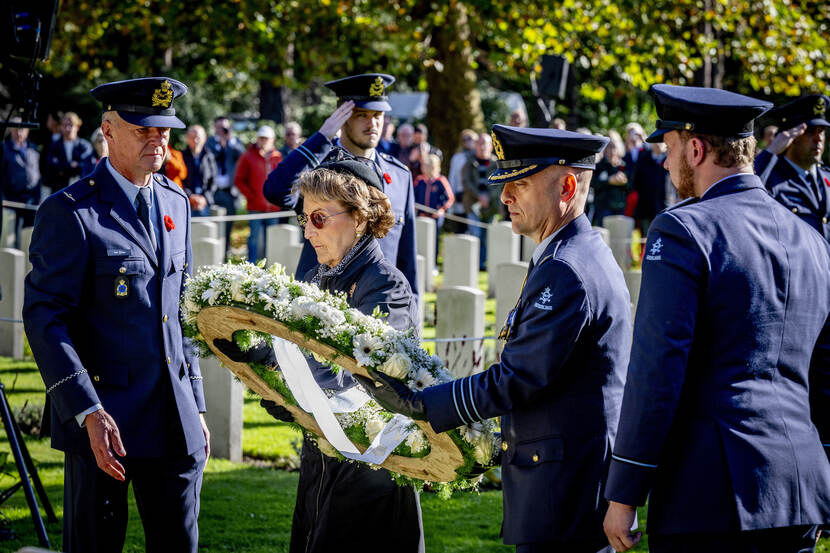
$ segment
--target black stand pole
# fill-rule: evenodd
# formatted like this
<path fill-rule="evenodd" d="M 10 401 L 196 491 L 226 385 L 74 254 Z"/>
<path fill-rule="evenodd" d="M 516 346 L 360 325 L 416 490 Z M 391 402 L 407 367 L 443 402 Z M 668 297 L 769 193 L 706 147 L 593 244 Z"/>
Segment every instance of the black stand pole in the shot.
<path fill-rule="evenodd" d="M 0 382 L 0 414 L 18 470 L 21 481 L 8 491 L 12 492 L 22 485 L 41 547 L 51 548 L 47 533 L 39 510 L 36 497 L 29 479 L 28 470 L 32 471 L 32 478 L 44 503 L 50 522 L 56 519 L 49 502 L 25 445 L 20 436 L 16 422 L 11 413 L 5 393 L 5 385 Z M 4 500 L 11 494 L 4 494 Z"/>

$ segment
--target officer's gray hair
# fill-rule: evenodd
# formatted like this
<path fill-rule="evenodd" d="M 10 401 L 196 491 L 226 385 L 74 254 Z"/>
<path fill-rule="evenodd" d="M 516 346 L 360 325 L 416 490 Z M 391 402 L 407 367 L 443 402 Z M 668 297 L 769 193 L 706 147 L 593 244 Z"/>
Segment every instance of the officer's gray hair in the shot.
<path fill-rule="evenodd" d="M 712 153 L 714 157 L 713 161 L 717 166 L 729 168 L 736 167 L 741 167 L 753 164 L 754 160 L 756 145 L 756 140 L 754 136 L 744 137 L 727 137 L 711 135 L 697 134 L 686 131 L 681 131 L 680 136 L 681 141 L 685 143 L 692 138 L 699 138 L 708 144 L 711 148 Z"/>

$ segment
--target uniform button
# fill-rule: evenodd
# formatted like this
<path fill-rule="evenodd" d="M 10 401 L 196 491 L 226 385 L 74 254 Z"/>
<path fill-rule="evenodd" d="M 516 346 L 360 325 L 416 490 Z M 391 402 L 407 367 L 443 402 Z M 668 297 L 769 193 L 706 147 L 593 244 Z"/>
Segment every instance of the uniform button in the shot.
<path fill-rule="evenodd" d="M 171 358 L 168 356 L 166 359 L 167 364 L 169 365 L 171 362 Z"/>
<path fill-rule="evenodd" d="M 186 363 L 186 367 L 189 368 L 190 368 L 191 364 L 190 366 L 190 363 Z"/>
<path fill-rule="evenodd" d="M 532 460 L 534 463 L 539 461 L 539 456 L 535 454 L 534 454 L 532 458 Z"/>
<path fill-rule="evenodd" d="M 508 443 L 505 441 L 503 441 L 502 444 L 502 449 L 503 451 L 507 451 L 508 449 Z"/>
<path fill-rule="evenodd" d="M 188 264 L 186 261 L 183 266 L 184 266 L 185 270 L 188 266 Z"/>
<path fill-rule="evenodd" d="M 167 315 L 164 315 L 162 318 L 162 322 L 165 323 L 166 323 L 168 319 Z"/>
<path fill-rule="evenodd" d="M 403 223 L 404 219 L 403 217 L 400 217 L 398 221 L 399 223 Z"/>
<path fill-rule="evenodd" d="M 94 374 L 93 379 L 95 382 L 99 382 L 100 380 L 100 376 L 96 375 L 95 376 Z"/>
<path fill-rule="evenodd" d="M 793 213 L 797 213 L 797 208 L 793 207 L 792 210 Z"/>
<path fill-rule="evenodd" d="M 94 186 L 95 184 L 95 183 L 94 179 L 90 179 L 89 184 L 90 186 Z"/>
<path fill-rule="evenodd" d="M 828 220 L 827 217 L 823 217 L 822 219 L 822 223 L 825 224 L 827 224 Z"/>
<path fill-rule="evenodd" d="M 126 273 L 126 267 L 123 267 L 123 266 L 119 268 L 119 272 L 122 274 Z"/>

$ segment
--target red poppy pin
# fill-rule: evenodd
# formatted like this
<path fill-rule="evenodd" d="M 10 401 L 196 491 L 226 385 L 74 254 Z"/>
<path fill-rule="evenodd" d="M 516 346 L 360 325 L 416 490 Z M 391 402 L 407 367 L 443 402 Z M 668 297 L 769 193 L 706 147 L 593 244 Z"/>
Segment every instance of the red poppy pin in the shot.
<path fill-rule="evenodd" d="M 383 178 L 386 183 L 389 184 L 392 182 L 391 176 L 387 173 L 383 173 Z"/>
<path fill-rule="evenodd" d="M 169 215 L 164 215 L 163 220 L 164 220 L 164 224 L 167 230 L 167 231 L 171 231 L 175 229 L 175 225 L 172 219 Z"/>
<path fill-rule="evenodd" d="M 826 177 L 824 177 L 824 179 L 826 186 L 830 187 L 830 178 Z"/>

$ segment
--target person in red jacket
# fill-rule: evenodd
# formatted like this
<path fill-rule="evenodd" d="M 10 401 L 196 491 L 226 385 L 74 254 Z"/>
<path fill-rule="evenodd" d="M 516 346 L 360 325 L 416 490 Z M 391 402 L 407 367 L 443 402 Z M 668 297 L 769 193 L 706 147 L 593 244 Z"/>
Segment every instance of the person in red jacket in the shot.
<path fill-rule="evenodd" d="M 280 152 L 274 148 L 275 133 L 271 126 L 261 126 L 258 132 L 256 142 L 252 144 L 240 158 L 235 171 L 234 184 L 247 201 L 247 209 L 250 214 L 273 212 L 280 211 L 280 208 L 268 202 L 263 195 L 263 186 L 268 173 L 274 170 L 282 159 Z M 250 234 L 248 240 L 248 260 L 253 263 L 262 258 L 265 252 L 265 246 L 266 228 L 275 222 L 275 219 L 254 219 L 249 221 L 250 227 Z"/>

